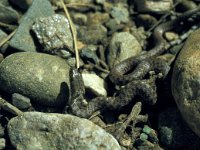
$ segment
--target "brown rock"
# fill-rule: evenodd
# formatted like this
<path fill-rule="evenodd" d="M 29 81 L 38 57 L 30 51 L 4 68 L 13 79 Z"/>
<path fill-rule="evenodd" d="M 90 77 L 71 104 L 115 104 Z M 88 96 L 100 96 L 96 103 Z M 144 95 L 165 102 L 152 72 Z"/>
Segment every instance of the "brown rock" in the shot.
<path fill-rule="evenodd" d="M 200 83 L 200 45 L 199 41 L 200 37 L 200 30 L 198 30 L 195 32 L 189 37 L 180 53 L 175 63 L 175 64 L 172 77 L 172 92 L 179 109 L 182 115 L 185 120 L 189 125 L 194 132 L 200 137 Z"/>

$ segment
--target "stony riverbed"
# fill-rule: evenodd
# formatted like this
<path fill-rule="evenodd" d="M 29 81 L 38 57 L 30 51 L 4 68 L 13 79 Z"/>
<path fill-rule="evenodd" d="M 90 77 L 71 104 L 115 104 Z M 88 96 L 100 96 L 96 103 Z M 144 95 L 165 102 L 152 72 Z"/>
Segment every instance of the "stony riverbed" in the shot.
<path fill-rule="evenodd" d="M 0 149 L 35 150 L 45 149 L 52 150 L 61 149 L 82 150 L 93 150 L 97 149 L 108 150 L 120 150 L 137 149 L 141 150 L 152 149 L 156 150 L 169 149 L 199 149 L 200 143 L 200 116 L 199 112 L 200 94 L 200 65 L 199 61 L 200 54 L 198 22 L 200 15 L 198 10 L 171 31 L 167 31 L 161 35 L 168 46 L 162 54 L 141 61 L 146 65 L 154 59 L 161 63 L 151 64 L 153 69 L 148 70 L 146 74 L 127 84 L 121 85 L 115 84 L 110 77 L 110 71 L 128 59 L 145 55 L 159 42 L 154 40 L 154 29 L 159 29 L 159 25 L 177 18 L 187 11 L 198 9 L 200 4 L 198 0 L 96 0 L 66 0 L 62 1 L 50 0 L 1 0 L 0 5 Z M 104 107 L 85 118 L 80 117 L 81 110 L 90 110 L 98 104 L 103 106 L 106 100 L 107 102 Z M 72 69 L 78 67 L 82 78 L 75 78 L 78 74 L 71 75 Z M 80 112 L 75 113 L 70 109 L 78 103 L 76 110 Z M 158 70 L 156 66 L 162 67 L 163 63 L 166 68 Z M 133 64 L 132 69 L 126 75 L 137 68 Z M 127 97 L 132 97 L 127 105 Z M 92 101 L 98 101 L 91 106 Z M 80 58 L 76 56 L 77 50 Z M 152 97 L 152 102 L 147 101 Z M 120 67 L 127 69 L 125 65 Z"/>

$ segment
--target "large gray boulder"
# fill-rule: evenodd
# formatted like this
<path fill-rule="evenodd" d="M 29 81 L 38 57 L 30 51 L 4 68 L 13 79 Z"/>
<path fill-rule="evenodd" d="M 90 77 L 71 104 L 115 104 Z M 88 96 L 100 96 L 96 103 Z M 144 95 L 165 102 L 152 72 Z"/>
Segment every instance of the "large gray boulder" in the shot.
<path fill-rule="evenodd" d="M 182 115 L 182 116 L 189 125 L 194 132 L 199 136 L 200 136 L 200 41 L 199 43 L 200 37 L 200 30 L 198 30 L 191 34 L 190 36 L 187 40 L 176 61 L 174 66 L 172 78 L 172 92 L 175 100 L 180 111 Z"/>
<path fill-rule="evenodd" d="M 56 114 L 45 113 L 37 112 L 27 112 L 20 116 L 11 119 L 8 124 L 8 132 L 11 143 L 17 150 L 58 150 L 56 149 L 65 150 L 119 150 L 121 149 L 118 143 L 114 137 L 101 128 L 90 121 L 86 119 L 82 119 L 78 117 L 70 115 Z"/>

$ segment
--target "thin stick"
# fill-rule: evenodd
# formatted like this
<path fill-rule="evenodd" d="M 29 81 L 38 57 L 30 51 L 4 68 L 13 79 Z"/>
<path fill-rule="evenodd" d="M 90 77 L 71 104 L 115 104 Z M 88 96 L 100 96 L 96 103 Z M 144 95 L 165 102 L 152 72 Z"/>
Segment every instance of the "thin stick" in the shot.
<path fill-rule="evenodd" d="M 77 42 L 75 30 L 73 23 L 71 19 L 68 11 L 65 5 L 63 0 L 61 0 L 62 5 L 67 18 L 69 21 L 69 23 L 71 30 L 73 38 L 74 46 L 76 61 L 76 68 L 78 69 L 80 65 L 79 64 L 79 55 L 77 46 Z"/>
<path fill-rule="evenodd" d="M 6 43 L 16 32 L 17 30 L 16 28 L 14 31 L 10 33 L 7 37 L 0 42 L 0 47 Z"/>
<path fill-rule="evenodd" d="M 21 115 L 24 113 L 16 107 L 11 104 L 2 98 L 0 96 L 0 108 L 4 109 L 4 110 L 13 114 L 17 116 Z"/>
<path fill-rule="evenodd" d="M 8 24 L 1 22 L 0 21 L 0 26 L 3 27 L 10 29 L 8 30 L 13 30 L 17 28 L 17 26 Z"/>
<path fill-rule="evenodd" d="M 130 123 L 131 121 L 135 121 L 136 123 L 137 119 L 137 118 L 139 114 L 140 113 L 142 108 L 140 107 L 142 107 L 142 103 L 141 102 L 137 102 L 133 107 L 131 112 L 127 118 L 123 123 L 119 129 L 113 134 L 115 134 L 115 138 L 118 140 L 120 140 L 121 137 L 127 127 Z"/>

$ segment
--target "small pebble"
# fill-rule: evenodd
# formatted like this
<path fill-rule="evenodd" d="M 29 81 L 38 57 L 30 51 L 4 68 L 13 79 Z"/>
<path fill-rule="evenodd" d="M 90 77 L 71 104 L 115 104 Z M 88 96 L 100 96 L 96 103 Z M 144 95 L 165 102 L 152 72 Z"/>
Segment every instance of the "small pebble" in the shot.
<path fill-rule="evenodd" d="M 78 33 L 77 38 L 85 44 L 98 44 L 102 42 L 102 41 L 106 41 L 107 35 L 107 29 L 102 25 L 98 25 L 94 24 L 96 25 L 84 26 L 80 26 L 77 30 Z"/>
<path fill-rule="evenodd" d="M 140 139 L 144 141 L 148 139 L 148 135 L 144 133 L 141 133 L 140 138 Z"/>
<path fill-rule="evenodd" d="M 130 57 L 138 55 L 141 51 L 142 50 L 141 46 L 135 37 L 131 34 L 127 32 L 118 32 L 120 33 L 115 33 L 112 37 L 109 45 L 108 56 L 108 63 L 111 68 L 115 65 L 124 60 Z"/>
<path fill-rule="evenodd" d="M 15 94 L 12 94 L 12 104 L 18 108 L 22 110 L 27 109 L 31 107 L 30 98 L 29 98 L 17 93 L 13 93 Z"/>
<path fill-rule="evenodd" d="M 0 150 L 4 150 L 6 146 L 6 142 L 4 138 L 0 138 Z"/>
<path fill-rule="evenodd" d="M 92 13 L 88 14 L 88 20 L 87 25 L 96 24 L 103 24 L 109 20 L 110 18 L 108 13 L 104 13 L 96 12 L 97 13 Z"/>
<path fill-rule="evenodd" d="M 178 34 L 177 34 L 173 32 L 166 32 L 164 35 L 167 40 L 169 41 L 173 41 L 178 39 L 179 38 Z"/>
<path fill-rule="evenodd" d="M 155 0 L 157 1 L 153 0 L 135 0 L 136 7 L 138 12 L 147 13 L 152 13 L 163 14 L 170 11 L 172 9 L 173 5 L 173 0 Z"/>
<path fill-rule="evenodd" d="M 99 63 L 99 59 L 96 53 L 97 47 L 93 45 L 89 45 L 81 49 L 80 54 L 81 58 L 88 60 L 92 60 L 93 63 L 98 64 Z"/>
<path fill-rule="evenodd" d="M 87 73 L 88 72 L 83 72 L 82 75 L 85 87 L 85 88 L 89 90 L 94 94 L 98 96 L 107 96 L 107 92 L 105 88 L 105 84 L 104 80 L 95 74 Z"/>
<path fill-rule="evenodd" d="M 110 13 L 112 17 L 121 22 L 122 23 L 128 23 L 129 21 L 129 13 L 127 8 L 121 3 L 117 4 L 119 5 L 113 7 Z"/>

